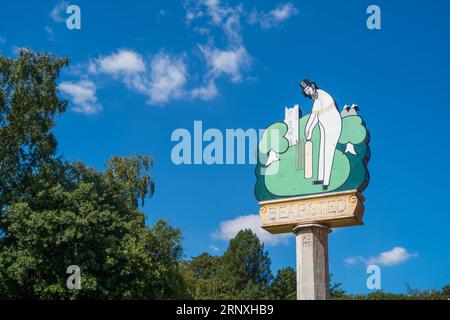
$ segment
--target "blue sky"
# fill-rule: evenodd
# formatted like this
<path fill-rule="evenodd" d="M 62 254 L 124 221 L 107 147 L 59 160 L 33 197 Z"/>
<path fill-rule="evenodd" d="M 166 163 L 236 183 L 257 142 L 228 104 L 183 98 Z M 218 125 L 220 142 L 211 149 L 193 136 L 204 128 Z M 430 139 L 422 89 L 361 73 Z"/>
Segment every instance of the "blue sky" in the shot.
<path fill-rule="evenodd" d="M 202 120 L 204 128 L 264 128 L 269 124 L 283 119 L 285 105 L 298 104 L 308 114 L 312 104 L 299 93 L 298 83 L 307 76 L 332 94 L 339 105 L 357 103 L 371 133 L 370 185 L 364 194 L 366 199 L 365 226 L 335 230 L 329 237 L 330 270 L 350 293 L 367 292 L 365 261 L 377 261 L 382 269 L 382 288 L 387 291 L 403 292 L 407 283 L 416 288 L 438 288 L 450 282 L 449 192 L 450 156 L 448 148 L 450 109 L 450 43 L 448 18 L 450 3 L 444 0 L 418 1 L 265 1 L 121 1 L 3 1 L 0 7 L 0 49 L 3 55 L 13 56 L 21 46 L 48 51 L 71 59 L 70 67 L 65 69 L 59 81 L 61 94 L 70 101 L 70 110 L 58 119 L 56 133 L 59 140 L 59 152 L 69 160 L 81 160 L 100 170 L 111 155 L 151 154 L 155 160 L 153 175 L 156 185 L 155 195 L 144 208 L 150 223 L 162 217 L 183 230 L 186 258 L 206 251 L 219 255 L 227 246 L 226 238 L 239 226 L 248 225 L 257 228 L 258 206 L 253 194 L 255 179 L 252 165 L 174 165 L 171 160 L 171 134 L 177 127 L 192 130 L 194 120 Z M 294 236 L 274 239 L 259 232 L 271 255 L 274 270 L 296 263 Z M 81 30 L 69 30 L 65 24 L 67 4 L 77 4 L 81 10 Z M 381 8 L 381 30 L 368 30 L 366 8 L 375 3 Z"/>

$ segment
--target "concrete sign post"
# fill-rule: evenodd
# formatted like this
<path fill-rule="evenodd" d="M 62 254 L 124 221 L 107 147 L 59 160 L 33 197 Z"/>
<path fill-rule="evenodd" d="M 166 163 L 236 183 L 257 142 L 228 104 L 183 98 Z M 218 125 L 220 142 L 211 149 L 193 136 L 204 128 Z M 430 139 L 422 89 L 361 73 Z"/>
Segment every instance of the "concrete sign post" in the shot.
<path fill-rule="evenodd" d="M 304 300 L 320 300 L 329 298 L 328 238 L 331 228 L 362 225 L 363 221 L 365 199 L 361 193 L 368 184 L 369 177 L 367 166 L 370 154 L 369 145 L 369 134 L 355 104 L 340 111 L 331 95 L 318 87 L 316 83 L 305 80 L 301 83 L 302 93 L 313 100 L 312 113 L 302 117 L 299 105 L 286 109 L 284 122 L 273 123 L 264 132 L 258 147 L 258 162 L 255 173 L 257 178 L 255 193 L 259 203 L 263 229 L 274 234 L 294 232 L 296 236 L 297 266 L 297 298 Z"/>
<path fill-rule="evenodd" d="M 297 273 L 297 298 L 301 300 L 324 300 L 329 299 L 329 280 L 328 257 L 328 234 L 331 230 L 326 225 L 314 224 L 299 225 L 293 230 L 296 235 L 296 265 L 297 269 L 302 271 Z"/>

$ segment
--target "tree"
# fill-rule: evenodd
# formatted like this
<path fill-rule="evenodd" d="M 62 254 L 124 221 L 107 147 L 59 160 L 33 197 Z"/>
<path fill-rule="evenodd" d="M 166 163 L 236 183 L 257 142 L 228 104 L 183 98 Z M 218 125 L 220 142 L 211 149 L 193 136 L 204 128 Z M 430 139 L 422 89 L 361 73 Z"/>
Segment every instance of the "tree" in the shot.
<path fill-rule="evenodd" d="M 147 195 L 153 195 L 155 187 L 154 183 L 150 175 L 146 174 L 153 165 L 153 159 L 150 157 L 138 154 L 135 158 L 117 157 L 112 157 L 106 164 L 106 169 L 105 176 L 107 179 L 115 181 L 118 188 L 114 191 L 117 193 L 126 193 L 130 203 L 129 203 L 131 207 L 137 207 L 140 199 L 141 205 L 144 205 L 144 201 Z"/>
<path fill-rule="evenodd" d="M 7 202 L 24 194 L 23 186 L 30 180 L 30 176 L 39 164 L 46 163 L 54 156 L 57 143 L 51 129 L 55 126 L 54 116 L 65 111 L 66 107 L 66 102 L 59 99 L 57 95 L 56 80 L 59 75 L 60 69 L 67 64 L 68 60 L 54 57 L 46 53 L 34 53 L 29 50 L 20 50 L 17 59 L 0 57 L 0 210 L 4 210 Z"/>
<path fill-rule="evenodd" d="M 39 170 L 30 189 L 36 189 L 20 201 L 9 204 L 3 218 L 2 229 L 4 234 L 0 239 L 0 298 L 43 298 L 47 299 L 60 298 L 134 299 L 139 298 L 176 298 L 184 295 L 184 287 L 178 263 L 181 257 L 181 232 L 160 221 L 150 228 L 146 227 L 143 213 L 136 207 L 132 205 L 134 196 L 125 190 L 121 193 L 116 191 L 120 188 L 120 183 L 106 175 L 86 167 L 82 163 L 66 164 L 60 169 L 57 162 L 54 169 L 48 165 Z M 71 265 L 77 265 L 81 268 L 82 290 L 68 290 L 66 286 L 66 268 Z M 130 164 L 140 160 L 127 159 Z"/>
<path fill-rule="evenodd" d="M 288 267 L 279 270 L 276 275 L 270 286 L 270 293 L 269 297 L 273 300 L 296 300 L 296 275 L 295 271 L 292 267 Z"/>
<path fill-rule="evenodd" d="M 213 256 L 207 253 L 203 253 L 198 256 L 193 258 L 189 261 L 183 261 L 183 275 L 188 288 L 188 294 L 191 299 L 199 300 L 212 299 L 218 299 L 218 286 L 219 284 L 217 276 L 217 270 L 220 264 L 221 258 L 217 256 Z"/>
<path fill-rule="evenodd" d="M 334 300 L 345 299 L 346 299 L 349 297 L 344 289 L 342 289 L 342 284 L 338 282 L 331 283 L 333 276 L 333 274 L 331 274 L 330 277 L 330 282 L 329 286 L 330 290 L 330 298 Z"/>
<path fill-rule="evenodd" d="M 146 226 L 144 214 L 138 209 L 145 199 L 151 197 L 154 191 L 154 184 L 149 171 L 153 163 L 150 157 L 139 155 L 127 158 L 113 157 L 107 163 L 104 173 L 91 169 L 80 162 L 70 163 L 55 155 L 56 140 L 52 132 L 55 114 L 65 111 L 66 103 L 58 98 L 56 91 L 56 78 L 67 60 L 22 49 L 17 59 L 0 57 L 0 275 L 0 299 L 65 299 L 88 298 L 93 299 L 148 298 L 152 299 L 185 297 L 186 292 L 179 265 L 182 252 L 180 231 L 160 220 L 151 227 Z M 69 290 L 66 285 L 67 267 L 77 265 L 81 271 L 81 290 Z"/>
<path fill-rule="evenodd" d="M 450 299 L 450 284 L 446 285 L 442 288 L 442 291 L 445 297 L 447 297 L 447 299 Z"/>
<path fill-rule="evenodd" d="M 219 294 L 220 298 L 237 299 L 260 299 L 267 298 L 269 285 L 272 279 L 272 275 L 270 267 L 271 262 L 267 252 L 257 236 L 249 229 L 239 231 L 235 238 L 231 240 L 228 247 L 221 260 L 221 264 L 218 270 Z"/>
<path fill-rule="evenodd" d="M 448 291 L 449 285 L 445 286 L 440 290 L 435 289 L 421 290 L 411 288 L 409 285 L 406 285 L 406 293 L 390 293 L 379 290 L 377 291 L 371 292 L 365 295 L 361 294 L 353 295 L 349 295 L 345 297 L 346 299 L 363 300 L 446 300 L 450 299 L 450 295 Z"/>

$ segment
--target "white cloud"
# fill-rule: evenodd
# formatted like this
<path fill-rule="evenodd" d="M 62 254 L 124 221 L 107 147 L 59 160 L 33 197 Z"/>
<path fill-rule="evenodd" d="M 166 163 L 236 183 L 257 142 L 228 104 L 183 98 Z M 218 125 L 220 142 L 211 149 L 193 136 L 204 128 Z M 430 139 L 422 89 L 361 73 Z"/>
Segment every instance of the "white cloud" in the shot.
<path fill-rule="evenodd" d="M 289 234 L 285 234 L 275 235 L 271 234 L 265 230 L 261 226 L 261 220 L 260 216 L 255 214 L 255 215 L 238 216 L 238 217 L 234 219 L 221 222 L 219 230 L 213 233 L 212 236 L 213 238 L 223 240 L 229 240 L 235 237 L 237 233 L 241 230 L 246 229 L 251 229 L 258 237 L 262 242 L 268 245 L 275 246 L 279 244 L 287 244 L 288 240 Z"/>
<path fill-rule="evenodd" d="M 66 16 L 65 16 L 67 8 L 69 5 L 70 4 L 66 1 L 61 1 L 54 7 L 53 8 L 49 14 L 49 15 L 53 20 L 53 21 L 57 23 L 61 23 L 66 21 Z"/>
<path fill-rule="evenodd" d="M 349 265 L 354 265 L 359 263 L 363 263 L 367 265 L 380 265 L 389 267 L 398 265 L 407 261 L 411 258 L 419 255 L 416 253 L 412 253 L 408 252 L 405 248 L 396 246 L 392 249 L 388 251 L 382 252 L 378 255 L 366 258 L 360 256 L 354 257 L 350 257 L 345 259 L 345 263 Z"/>
<path fill-rule="evenodd" d="M 209 81 L 209 83 L 204 86 L 201 86 L 192 90 L 191 94 L 193 98 L 199 98 L 203 100 L 210 100 L 217 96 L 218 94 L 217 88 L 215 82 L 213 81 Z"/>
<path fill-rule="evenodd" d="M 186 20 L 189 22 L 202 17 L 207 16 L 210 18 L 210 22 L 214 24 L 221 24 L 222 20 L 229 12 L 229 11 L 233 9 L 226 5 L 222 5 L 219 0 L 185 0 L 186 16 Z"/>
<path fill-rule="evenodd" d="M 292 3 L 286 3 L 280 5 L 275 9 L 269 12 L 269 15 L 273 17 L 273 19 L 277 22 L 281 22 L 298 13 L 298 11 Z"/>
<path fill-rule="evenodd" d="M 220 5 L 220 0 L 205 0 L 203 1 L 207 8 L 208 13 L 211 17 L 214 23 L 215 23 L 219 24 L 221 21 L 224 15 L 226 15 L 226 10 L 229 8 L 222 8 Z"/>
<path fill-rule="evenodd" d="M 353 265 L 355 265 L 361 262 L 365 263 L 364 262 L 364 259 L 361 257 L 350 257 L 345 259 L 345 263 L 350 266 Z"/>
<path fill-rule="evenodd" d="M 103 73 L 113 75 L 126 74 L 130 74 L 139 73 L 145 71 L 145 65 L 143 60 L 141 56 L 137 53 L 131 50 L 121 49 L 116 52 L 104 57 L 99 58 L 94 61 L 90 63 L 88 71 L 92 73 Z"/>
<path fill-rule="evenodd" d="M 206 61 L 209 68 L 209 73 L 214 79 L 224 74 L 230 76 L 233 82 L 239 82 L 241 79 L 241 71 L 246 68 L 249 67 L 251 59 L 245 48 L 243 46 L 236 48 L 225 50 L 221 50 L 216 48 L 202 47 L 201 45 L 200 49 Z"/>
<path fill-rule="evenodd" d="M 48 36 L 48 40 L 51 41 L 55 41 L 54 32 L 52 28 L 48 26 L 47 25 L 44 29 L 46 32 Z"/>
<path fill-rule="evenodd" d="M 149 104 L 163 104 L 175 99 L 182 97 L 184 93 L 184 87 L 187 81 L 188 76 L 187 67 L 183 57 L 169 54 L 162 51 L 154 55 L 150 61 L 146 61 L 140 54 L 132 50 L 126 49 L 122 49 L 103 57 L 98 58 L 90 62 L 88 69 L 88 73 L 99 75 L 104 74 L 120 80 L 130 88 L 149 97 Z"/>
<path fill-rule="evenodd" d="M 217 246 L 213 245 L 209 245 L 210 252 L 211 251 L 214 253 L 216 253 L 220 250 Z"/>
<path fill-rule="evenodd" d="M 62 82 L 58 87 L 59 90 L 70 98 L 74 106 L 72 110 L 75 112 L 81 113 L 89 115 L 94 114 L 100 111 L 103 107 L 97 102 L 96 89 L 96 85 L 92 81 L 88 80 L 81 80 L 77 82 L 72 82 L 68 81 Z"/>
<path fill-rule="evenodd" d="M 194 27 L 195 30 L 209 30 L 209 27 L 213 26 L 218 27 L 222 30 L 226 37 L 230 46 L 238 46 L 242 45 L 242 33 L 240 20 L 244 13 L 242 7 L 242 3 L 234 7 L 229 5 L 224 1 L 222 2 L 218 0 L 185 0 L 186 18 L 188 25 L 199 19 L 202 26 L 206 21 L 206 26 L 198 27 Z M 201 20 L 200 18 L 206 18 Z"/>
<path fill-rule="evenodd" d="M 242 9 L 239 7 L 232 10 L 222 25 L 222 27 L 228 39 L 230 46 L 243 46 L 242 31 L 242 27 L 240 21 L 242 13 Z"/>
<path fill-rule="evenodd" d="M 275 27 L 279 25 L 286 20 L 293 16 L 297 15 L 298 11 L 296 7 L 291 3 L 283 3 L 285 4 L 280 4 L 274 9 L 268 12 L 258 11 L 254 9 L 249 16 L 248 21 L 251 24 L 258 24 L 264 29 Z"/>
<path fill-rule="evenodd" d="M 71 70 L 80 76 L 84 73 L 89 73 L 91 78 L 95 80 L 102 76 L 109 76 L 124 83 L 130 89 L 148 97 L 148 104 L 161 105 L 177 99 L 188 98 L 195 99 L 210 100 L 219 95 L 218 82 L 219 77 L 237 83 L 250 77 L 244 75 L 252 63 L 252 58 L 245 46 L 242 35 L 241 19 L 247 15 L 242 4 L 231 6 L 224 0 L 185 0 L 186 21 L 195 31 L 207 37 L 207 42 L 196 45 L 205 64 L 205 70 L 199 75 L 202 80 L 200 84 L 188 86 L 188 79 L 197 78 L 189 76 L 185 53 L 179 55 L 169 54 L 161 51 L 149 58 L 145 57 L 131 49 L 120 49 L 108 55 L 99 57 Z M 289 2 L 278 6 L 267 13 L 254 11 L 254 23 L 260 23 L 262 27 L 270 26 L 280 23 L 297 13 L 297 9 Z M 68 5 L 67 1 L 62 1 L 54 7 L 50 15 L 54 21 L 61 22 L 65 19 L 63 12 Z M 216 46 L 214 29 L 219 29 L 223 36 L 224 44 L 220 38 L 221 47 Z M 89 103 L 79 101 L 78 105 L 90 106 Z M 162 8 L 159 13 L 161 16 L 167 14 Z M 91 109 L 79 107 L 80 110 Z M 50 27 L 47 31 L 52 34 Z"/>
<path fill-rule="evenodd" d="M 241 25 L 240 21 L 244 12 L 241 4 L 234 7 L 228 5 L 225 1 L 213 0 L 189 0 L 185 2 L 186 12 L 186 18 L 189 24 L 202 17 L 207 17 L 199 21 L 203 24 L 206 19 L 207 26 L 196 26 L 194 30 L 208 30 L 202 33 L 208 35 L 208 44 L 200 44 L 198 47 L 206 63 L 206 71 L 203 77 L 203 85 L 192 90 L 191 96 L 207 100 L 219 95 L 216 82 L 219 77 L 223 76 L 230 79 L 233 82 L 238 82 L 242 80 L 242 72 L 250 67 L 251 63 L 251 57 L 243 44 Z M 214 45 L 214 38 L 209 31 L 211 26 L 220 28 L 224 35 L 227 42 L 224 48 L 219 48 Z"/>
<path fill-rule="evenodd" d="M 151 74 L 148 91 L 151 103 L 159 104 L 168 102 L 169 100 L 178 98 L 182 96 L 184 87 L 187 81 L 187 67 L 182 58 L 180 58 L 163 53 L 159 53 L 152 58 L 151 65 Z"/>
<path fill-rule="evenodd" d="M 388 266 L 394 266 L 402 263 L 407 261 L 412 257 L 416 257 L 418 253 L 409 253 L 405 248 L 399 247 L 394 247 L 392 250 L 380 253 L 380 254 L 374 257 L 369 258 L 366 264 L 370 265 L 374 264 Z"/>

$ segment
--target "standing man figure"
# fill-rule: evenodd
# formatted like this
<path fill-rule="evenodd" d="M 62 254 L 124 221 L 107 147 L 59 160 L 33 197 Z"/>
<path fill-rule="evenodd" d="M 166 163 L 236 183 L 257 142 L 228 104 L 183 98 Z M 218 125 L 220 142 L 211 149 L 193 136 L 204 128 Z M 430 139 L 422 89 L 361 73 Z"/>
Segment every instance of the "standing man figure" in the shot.
<path fill-rule="evenodd" d="M 305 128 L 305 136 L 308 142 L 312 137 L 313 130 L 318 123 L 320 131 L 319 159 L 317 180 L 312 184 L 322 184 L 324 192 L 327 190 L 330 182 L 331 174 L 335 151 L 342 129 L 342 120 L 336 104 L 331 95 L 324 91 L 318 88 L 315 82 L 310 82 L 307 78 L 301 82 L 302 93 L 307 97 L 315 101 L 314 102 L 311 113 Z"/>

